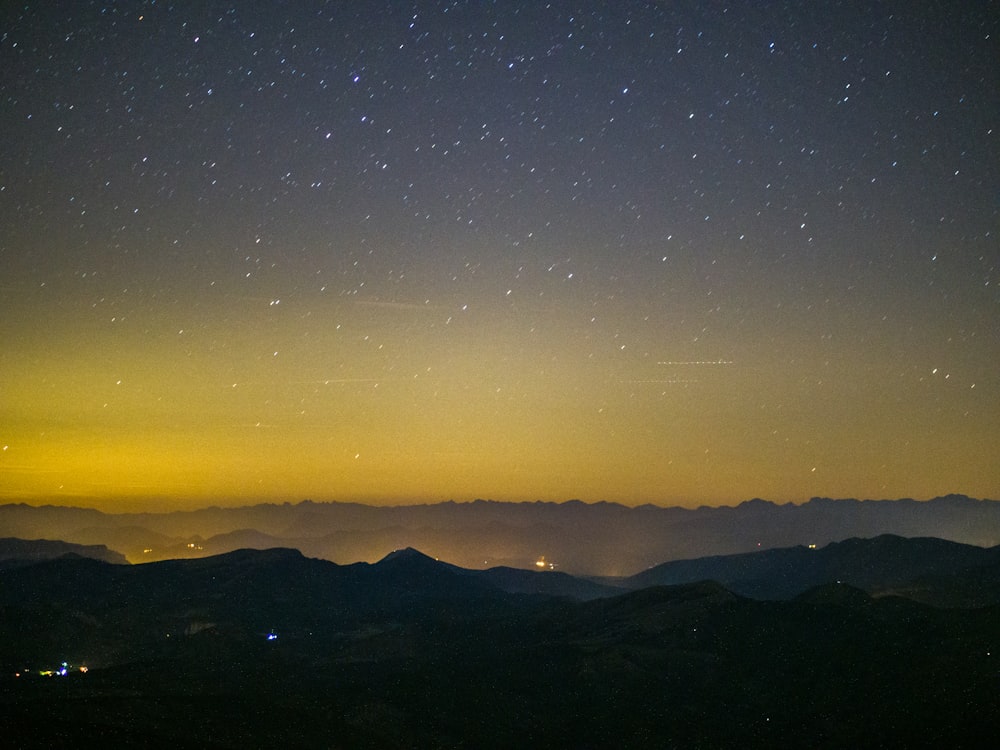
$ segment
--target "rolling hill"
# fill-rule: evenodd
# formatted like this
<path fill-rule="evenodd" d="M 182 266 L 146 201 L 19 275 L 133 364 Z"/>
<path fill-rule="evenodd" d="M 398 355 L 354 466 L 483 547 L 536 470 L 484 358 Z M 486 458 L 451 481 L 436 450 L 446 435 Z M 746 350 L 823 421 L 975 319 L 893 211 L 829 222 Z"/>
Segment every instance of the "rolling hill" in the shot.
<path fill-rule="evenodd" d="M 8 741 L 19 747 L 69 747 L 84 737 L 125 747 L 509 747 L 517 744 L 551 748 L 932 746 L 971 747 L 1000 730 L 996 657 L 1000 650 L 1000 606 L 941 609 L 896 596 L 876 597 L 845 583 L 826 583 L 786 600 L 751 600 L 714 581 L 648 587 L 608 596 L 546 594 L 527 575 L 554 587 L 569 578 L 546 572 L 470 571 L 404 548 L 373 564 L 338 565 L 283 548 L 129 566 L 69 556 L 0 571 L 0 715 Z M 881 565 L 873 551 L 896 549 L 897 539 L 868 540 L 869 553 L 829 552 Z M 915 541 L 940 559 L 967 562 L 972 552 Z M 923 565 L 918 575 L 949 576 L 949 565 Z"/>

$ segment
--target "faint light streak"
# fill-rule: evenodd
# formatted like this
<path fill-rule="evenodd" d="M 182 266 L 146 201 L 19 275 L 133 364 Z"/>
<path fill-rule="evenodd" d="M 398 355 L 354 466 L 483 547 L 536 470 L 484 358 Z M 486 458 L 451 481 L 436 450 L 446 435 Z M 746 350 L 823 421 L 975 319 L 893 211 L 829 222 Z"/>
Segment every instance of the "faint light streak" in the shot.
<path fill-rule="evenodd" d="M 696 383 L 700 381 L 697 379 L 630 379 L 619 381 L 623 383 L 636 384 L 681 384 Z"/>
<path fill-rule="evenodd" d="M 301 385 L 325 385 L 348 384 L 356 384 L 381 383 L 392 378 L 331 378 L 329 379 L 321 379 L 302 381 L 295 381 Z"/>
<path fill-rule="evenodd" d="M 437 310 L 444 309 L 440 306 L 425 303 L 398 302 L 390 301 L 367 300 L 357 300 L 353 303 L 359 306 L 389 309 L 408 310 Z"/>
<path fill-rule="evenodd" d="M 668 361 L 660 361 L 656 364 L 663 366 L 677 366 L 716 365 L 731 365 L 735 362 L 731 360 L 698 360 L 682 361 L 670 360 Z"/>

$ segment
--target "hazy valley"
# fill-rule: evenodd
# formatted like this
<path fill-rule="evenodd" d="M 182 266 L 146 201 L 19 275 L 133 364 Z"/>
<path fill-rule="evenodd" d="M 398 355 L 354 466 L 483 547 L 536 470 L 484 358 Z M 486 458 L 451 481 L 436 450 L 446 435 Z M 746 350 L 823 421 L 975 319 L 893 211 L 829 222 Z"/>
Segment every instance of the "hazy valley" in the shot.
<path fill-rule="evenodd" d="M 86 545 L 104 545 L 134 563 L 213 555 L 244 548 L 293 547 L 305 555 L 343 564 L 380 559 L 395 549 L 411 547 L 465 568 L 532 567 L 544 558 L 545 566 L 580 575 L 628 576 L 668 561 L 829 542 L 888 534 L 910 537 L 929 536 L 980 546 L 1000 545 L 1000 502 L 951 495 L 923 502 L 911 500 L 834 500 L 817 497 L 801 505 L 752 500 L 733 507 L 703 507 L 696 509 L 647 505 L 633 508 L 613 503 L 513 503 L 486 501 L 386 507 L 349 503 L 270 504 L 166 513 L 106 513 L 91 509 L 17 504 L 0 505 L 0 536 L 58 540 Z"/>

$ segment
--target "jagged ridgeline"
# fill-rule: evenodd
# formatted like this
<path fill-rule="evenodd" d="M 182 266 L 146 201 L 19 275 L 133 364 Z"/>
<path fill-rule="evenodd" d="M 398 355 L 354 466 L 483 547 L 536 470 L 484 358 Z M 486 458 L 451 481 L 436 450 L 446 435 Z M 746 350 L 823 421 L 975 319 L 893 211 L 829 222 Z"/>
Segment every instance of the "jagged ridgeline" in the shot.
<path fill-rule="evenodd" d="M 0 505 L 0 529 L 5 536 L 58 540 L 83 545 L 103 545 L 134 562 L 212 555 L 242 548 L 289 547 L 306 555 L 341 563 L 378 560 L 393 550 L 411 547 L 466 568 L 543 566 L 547 569 L 587 575 L 628 576 L 668 561 L 747 552 L 778 547 L 822 545 L 850 538 L 892 534 L 904 537 L 933 537 L 985 547 L 1000 543 L 1000 502 L 953 495 L 922 502 L 911 500 L 874 501 L 814 499 L 802 504 L 777 504 L 757 499 L 732 507 L 681 508 L 646 505 L 633 508 L 611 503 L 512 503 L 485 501 L 388 507 L 348 503 L 266 504 L 235 508 L 209 508 L 190 512 L 109 514 L 94 510 L 50 506 Z"/>

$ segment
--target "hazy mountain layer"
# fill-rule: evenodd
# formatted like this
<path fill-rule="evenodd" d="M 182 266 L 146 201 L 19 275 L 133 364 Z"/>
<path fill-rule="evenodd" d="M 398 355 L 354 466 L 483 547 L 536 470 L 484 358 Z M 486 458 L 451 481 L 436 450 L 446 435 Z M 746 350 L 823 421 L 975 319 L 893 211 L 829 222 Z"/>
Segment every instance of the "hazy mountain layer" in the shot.
<path fill-rule="evenodd" d="M 16 564 L 23 564 L 29 561 L 52 559 L 67 555 L 72 555 L 100 560 L 117 564 L 124 564 L 128 561 L 122 554 L 110 550 L 103 545 L 84 545 L 69 543 L 64 541 L 43 539 L 29 540 L 14 538 L 0 538 L 0 567 L 9 567 Z"/>
<path fill-rule="evenodd" d="M 985 548 L 932 538 L 904 538 L 892 535 L 882 535 L 873 539 L 851 539 L 815 548 L 801 546 L 733 555 L 667 562 L 631 577 L 614 581 L 618 585 L 637 588 L 659 585 L 674 585 L 706 580 L 716 581 L 737 593 L 757 599 L 790 599 L 813 587 L 831 583 L 843 583 L 877 595 L 892 594 L 944 606 L 981 606 L 1000 603 L 1000 546 Z"/>
<path fill-rule="evenodd" d="M 529 568 L 538 563 L 574 574 L 630 575 L 667 561 L 811 544 L 821 545 L 849 538 L 893 534 L 906 537 L 931 536 L 979 546 L 1000 545 L 1000 502 L 954 495 L 927 501 L 871 501 L 815 499 L 801 505 L 777 505 L 759 499 L 736 506 L 692 509 L 650 506 L 632 508 L 608 503 L 504 503 L 487 501 L 394 507 L 379 507 L 346 503 L 299 503 L 154 514 L 107 514 L 93 510 L 50 506 L 0 505 L 0 530 L 8 537 L 61 539 L 80 544 L 103 544 L 136 562 L 218 554 L 240 548 L 290 547 L 310 556 L 342 563 L 378 560 L 395 548 L 414 547 L 467 568 L 510 567 Z"/>

